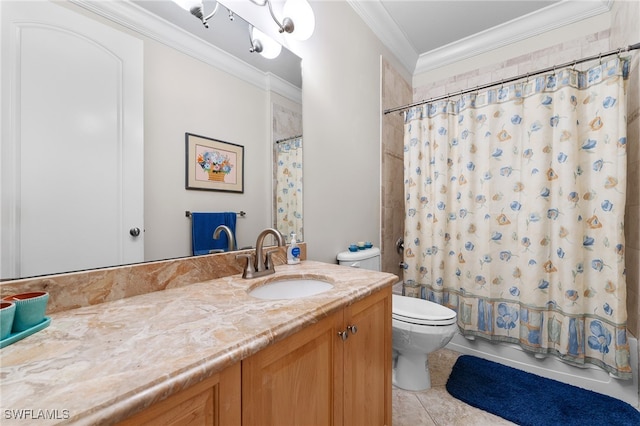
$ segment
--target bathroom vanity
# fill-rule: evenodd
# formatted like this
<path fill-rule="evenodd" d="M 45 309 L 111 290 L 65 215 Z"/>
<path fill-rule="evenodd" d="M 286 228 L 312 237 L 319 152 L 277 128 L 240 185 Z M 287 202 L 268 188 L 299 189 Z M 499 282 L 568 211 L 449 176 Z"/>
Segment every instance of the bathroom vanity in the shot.
<path fill-rule="evenodd" d="M 52 313 L 49 328 L 1 350 L 1 382 L 3 424 L 21 424 L 16 415 L 30 409 L 33 415 L 43 411 L 56 419 L 38 419 L 38 424 L 74 423 L 79 424 L 175 424 L 188 419 L 196 424 L 228 425 L 283 424 L 391 424 L 391 286 L 398 280 L 395 275 L 303 260 L 300 265 L 277 265 L 275 275 L 253 279 L 243 279 L 237 274 L 192 283 L 187 285 Z M 252 289 L 275 280 L 303 277 L 329 281 L 334 288 L 313 296 L 293 299 L 263 300 L 248 295 Z"/>

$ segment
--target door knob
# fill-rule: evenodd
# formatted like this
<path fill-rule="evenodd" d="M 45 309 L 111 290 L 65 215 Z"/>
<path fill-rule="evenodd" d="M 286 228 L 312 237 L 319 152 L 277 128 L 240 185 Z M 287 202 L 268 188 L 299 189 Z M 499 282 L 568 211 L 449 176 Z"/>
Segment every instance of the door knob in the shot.
<path fill-rule="evenodd" d="M 136 227 L 132 228 L 131 228 L 129 232 L 131 236 L 136 237 L 138 237 L 140 234 L 140 229 Z"/>

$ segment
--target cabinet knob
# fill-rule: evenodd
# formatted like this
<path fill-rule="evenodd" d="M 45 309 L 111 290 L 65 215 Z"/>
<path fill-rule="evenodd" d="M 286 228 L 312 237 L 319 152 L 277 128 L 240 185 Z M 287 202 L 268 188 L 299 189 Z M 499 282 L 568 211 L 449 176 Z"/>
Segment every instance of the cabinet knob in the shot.
<path fill-rule="evenodd" d="M 131 228 L 129 232 L 131 236 L 136 237 L 138 237 L 140 235 L 141 231 L 139 228 L 135 227 L 133 228 Z"/>
<path fill-rule="evenodd" d="M 346 341 L 348 339 L 348 335 L 347 331 L 340 331 L 336 334 L 343 340 L 341 341 Z"/>
<path fill-rule="evenodd" d="M 347 330 L 349 330 L 352 334 L 356 334 L 358 330 L 356 325 L 349 325 L 348 327 L 347 325 Z"/>

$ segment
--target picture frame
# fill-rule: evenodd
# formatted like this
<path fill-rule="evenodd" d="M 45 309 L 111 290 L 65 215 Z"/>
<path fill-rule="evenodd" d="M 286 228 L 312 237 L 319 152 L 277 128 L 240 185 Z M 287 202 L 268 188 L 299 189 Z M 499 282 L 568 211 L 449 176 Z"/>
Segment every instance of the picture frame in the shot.
<path fill-rule="evenodd" d="M 189 190 L 202 190 L 244 193 L 244 147 L 239 145 L 190 133 L 185 133 L 186 171 L 186 177 L 185 188 Z"/>

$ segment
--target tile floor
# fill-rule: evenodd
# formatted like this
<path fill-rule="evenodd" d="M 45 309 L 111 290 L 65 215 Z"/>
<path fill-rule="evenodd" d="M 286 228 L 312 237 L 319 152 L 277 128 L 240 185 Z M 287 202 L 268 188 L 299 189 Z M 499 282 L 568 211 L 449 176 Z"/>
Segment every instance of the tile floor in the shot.
<path fill-rule="evenodd" d="M 499 417 L 466 404 L 450 395 L 446 390 L 445 386 L 453 365 L 460 354 L 448 349 L 441 349 L 429 355 L 429 364 L 432 386 L 429 390 L 416 392 L 393 388 L 392 416 L 393 426 L 479 426 L 483 425 L 502 426 L 515 424 Z"/>

